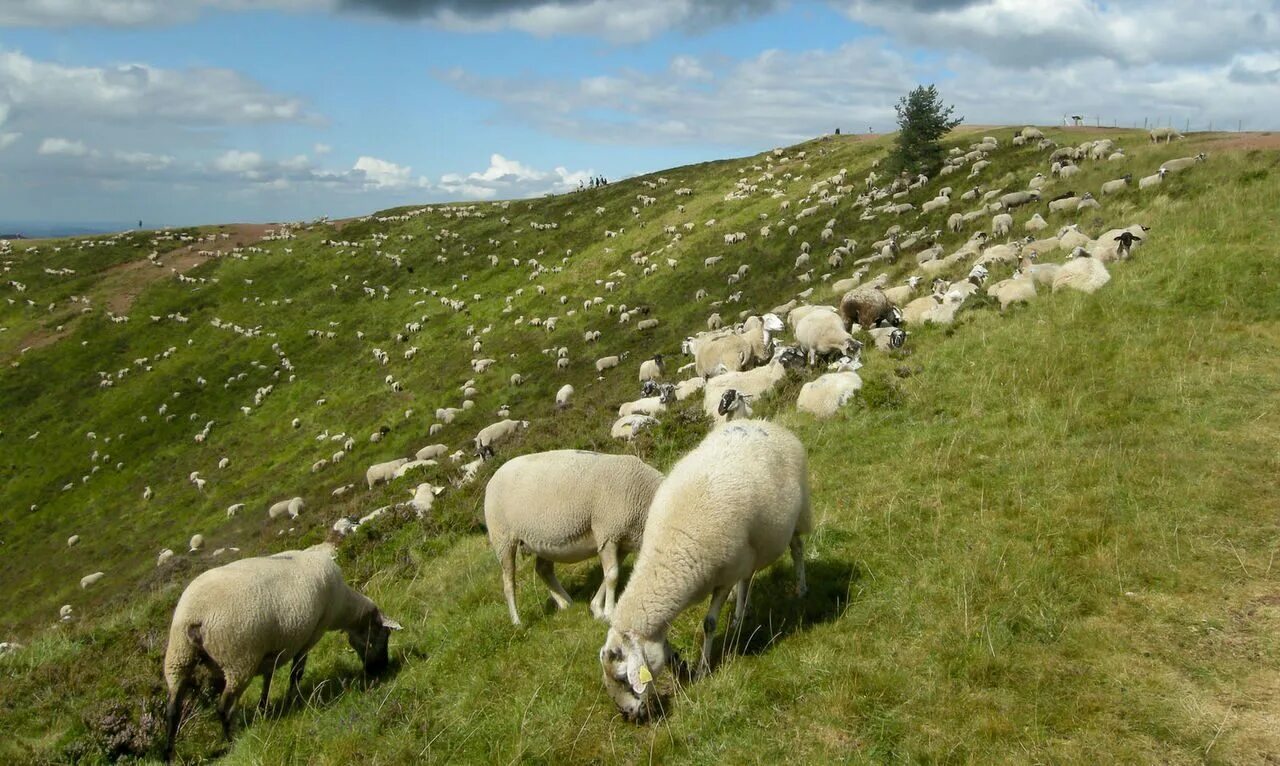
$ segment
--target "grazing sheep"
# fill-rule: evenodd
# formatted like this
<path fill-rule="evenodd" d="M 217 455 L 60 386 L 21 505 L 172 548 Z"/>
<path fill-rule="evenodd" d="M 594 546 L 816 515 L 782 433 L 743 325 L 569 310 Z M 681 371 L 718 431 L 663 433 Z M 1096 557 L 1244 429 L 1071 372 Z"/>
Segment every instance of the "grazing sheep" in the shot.
<path fill-rule="evenodd" d="M 1150 130 L 1149 133 L 1151 143 L 1159 143 L 1162 138 L 1166 144 L 1174 140 L 1180 140 L 1185 137 L 1173 127 L 1157 127 Z"/>
<path fill-rule="evenodd" d="M 391 481 L 394 477 L 395 471 L 410 461 L 408 458 L 398 458 L 393 460 L 372 465 L 366 470 L 366 481 L 369 489 L 372 490 L 377 484 Z"/>
<path fill-rule="evenodd" d="M 808 355 L 808 362 L 811 366 L 817 363 L 818 358 L 834 354 L 854 356 L 861 346 L 846 329 L 842 317 L 834 310 L 817 310 L 806 313 L 796 325 L 795 335 L 796 341 Z"/>
<path fill-rule="evenodd" d="M 864 285 L 850 291 L 841 298 L 839 310 L 847 328 L 855 324 L 868 328 L 884 323 L 896 325 L 900 320 L 901 315 L 888 299 L 879 287 Z"/>
<path fill-rule="evenodd" d="M 245 503 L 237 503 L 229 506 L 226 510 L 226 515 L 228 518 L 235 517 L 239 512 L 245 508 Z"/>
<path fill-rule="evenodd" d="M 76 545 L 80 542 L 80 537 L 77 533 L 76 535 L 72 535 L 68 538 L 66 543 L 67 547 L 72 547 Z"/>
<path fill-rule="evenodd" d="M 657 423 L 657 419 L 647 415 L 633 414 L 620 417 L 611 426 L 610 433 L 613 438 L 630 441 L 641 431 Z"/>
<path fill-rule="evenodd" d="M 80 581 L 80 586 L 82 589 L 86 589 L 94 585 L 103 579 L 106 576 L 104 572 L 99 571 L 82 577 Z"/>
<path fill-rule="evenodd" d="M 507 419 L 491 424 L 480 430 L 474 440 L 474 445 L 478 455 L 483 458 L 494 457 L 494 448 L 521 430 L 529 428 L 529 420 L 521 421 Z"/>
<path fill-rule="evenodd" d="M 1035 281 L 1031 275 L 1019 274 L 1012 278 L 1003 280 L 990 285 L 987 289 L 987 294 L 998 301 L 1002 312 L 1015 303 L 1028 303 L 1037 296 Z"/>
<path fill-rule="evenodd" d="M 762 317 L 752 316 L 746 319 L 740 332 L 702 339 L 694 349 L 695 369 L 700 376 L 709 377 L 725 371 L 734 372 L 743 370 L 768 359 L 772 348 L 772 335 L 785 329 L 782 320 L 773 314 L 766 314 Z"/>
<path fill-rule="evenodd" d="M 273 520 L 281 517 L 287 514 L 291 519 L 296 518 L 304 507 L 304 500 L 300 497 L 293 498 L 279 501 L 271 505 L 268 510 L 269 518 Z"/>
<path fill-rule="evenodd" d="M 695 377 L 677 383 L 675 387 L 675 393 L 677 401 L 682 401 L 701 390 L 705 385 L 706 379 L 702 377 Z"/>
<path fill-rule="evenodd" d="M 422 519 L 430 512 L 434 502 L 434 498 L 443 492 L 444 486 L 434 486 L 429 483 L 422 483 L 409 492 L 412 498 L 407 505 L 415 510 L 418 519 Z"/>
<path fill-rule="evenodd" d="M 570 406 L 570 400 L 573 395 L 575 390 L 573 386 L 569 384 L 564 384 L 557 392 L 555 402 L 555 406 L 557 410 L 563 410 Z"/>
<path fill-rule="evenodd" d="M 687 608 L 709 595 L 699 675 L 708 672 L 718 618 L 731 590 L 736 587 L 735 625 L 743 621 L 751 576 L 790 549 L 796 572 L 798 595 L 806 593 L 802 536 L 811 530 L 807 460 L 803 445 L 789 431 L 769 421 L 748 420 L 729 423 L 711 432 L 700 445 L 678 462 L 654 495 L 643 542 L 632 576 L 613 613 L 606 640 L 599 654 L 605 688 L 625 719 L 639 722 L 648 716 L 654 680 L 675 657 L 667 639 L 672 622 Z"/>
<path fill-rule="evenodd" d="M 173 550 L 166 548 L 159 552 L 156 565 L 158 568 L 175 555 Z"/>
<path fill-rule="evenodd" d="M 201 550 L 204 546 L 204 537 L 200 534 L 196 534 L 189 540 L 189 552 L 195 553 Z"/>
<path fill-rule="evenodd" d="M 922 280 L 922 276 L 912 275 L 905 284 L 889 288 L 885 288 L 882 292 L 892 305 L 897 306 L 908 302 Z"/>
<path fill-rule="evenodd" d="M 710 379 L 703 389 L 703 408 L 706 415 L 714 420 L 720 418 L 718 407 L 724 393 L 732 388 L 753 399 L 763 396 L 775 387 L 786 375 L 787 370 L 805 366 L 806 356 L 799 348 L 787 347 L 780 350 L 768 364 L 748 371 L 727 373 Z"/>
<path fill-rule="evenodd" d="M 640 382 L 644 382 L 650 380 L 659 380 L 665 371 L 665 367 L 662 354 L 656 354 L 652 359 L 644 361 L 640 367 L 638 377 Z"/>
<path fill-rule="evenodd" d="M 387 666 L 389 631 L 401 629 L 399 624 L 384 617 L 371 600 L 347 586 L 333 557 L 333 546 L 321 545 L 302 551 L 289 551 L 266 557 L 244 559 L 204 572 L 185 589 L 175 609 L 164 664 L 164 674 L 168 689 L 166 758 L 172 758 L 184 698 L 194 683 L 193 672 L 198 664 L 205 664 L 220 677 L 218 711 L 225 736 L 230 739 L 234 707 L 254 676 L 262 675 L 263 685 L 259 708 L 266 708 L 273 671 L 286 661 L 291 661 L 290 690 L 296 694 L 309 651 L 327 630 L 345 630 L 351 647 L 361 654 L 366 673 L 378 673 Z"/>
<path fill-rule="evenodd" d="M 994 216 L 992 220 L 992 235 L 997 237 L 1008 235 L 1013 225 L 1013 217 L 1006 213 Z"/>
<path fill-rule="evenodd" d="M 431 460 L 443 457 L 448 451 L 447 445 L 443 444 L 434 444 L 422 448 L 415 453 L 415 459 L 420 460 Z"/>
<path fill-rule="evenodd" d="M 1193 157 L 1185 157 L 1167 161 L 1161 165 L 1161 169 L 1169 173 L 1181 171 L 1207 159 L 1207 154 L 1200 153 Z"/>
<path fill-rule="evenodd" d="M 485 491 L 484 512 L 490 543 L 502 569 L 503 588 L 513 625 L 521 625 L 515 599 L 516 551 L 521 549 L 536 557 L 535 569 L 551 591 L 558 609 L 569 607 L 571 600 L 555 576 L 554 564 L 580 562 L 599 554 L 605 578 L 591 602 L 592 615 L 606 620 L 613 613 L 620 563 L 627 553 L 640 548 L 651 501 L 663 475 L 635 457 L 574 450 L 560 450 L 519 456 L 504 464 L 489 481 Z"/>
<path fill-rule="evenodd" d="M 878 350 L 887 352 L 901 348 L 904 344 L 908 333 L 898 327 L 885 327 L 883 328 L 872 328 L 867 331 Z"/>
<path fill-rule="evenodd" d="M 861 379 L 854 371 L 827 373 L 807 383 L 801 388 L 797 401 L 797 409 L 810 413 L 819 418 L 831 417 L 860 391 L 863 384 Z"/>

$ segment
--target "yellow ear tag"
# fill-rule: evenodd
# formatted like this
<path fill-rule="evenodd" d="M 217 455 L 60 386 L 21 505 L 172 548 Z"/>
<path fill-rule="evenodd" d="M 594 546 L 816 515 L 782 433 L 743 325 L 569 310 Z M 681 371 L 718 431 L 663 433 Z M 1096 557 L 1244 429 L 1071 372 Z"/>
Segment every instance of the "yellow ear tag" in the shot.
<path fill-rule="evenodd" d="M 647 666 L 642 666 L 638 672 L 638 678 L 641 683 L 646 684 L 650 683 L 654 680 L 652 674 Z"/>

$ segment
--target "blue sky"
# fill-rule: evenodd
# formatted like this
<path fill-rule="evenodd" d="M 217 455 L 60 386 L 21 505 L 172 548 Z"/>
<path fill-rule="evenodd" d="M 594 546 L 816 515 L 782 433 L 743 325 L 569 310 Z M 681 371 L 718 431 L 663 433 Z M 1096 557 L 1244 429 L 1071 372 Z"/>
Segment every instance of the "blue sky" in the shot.
<path fill-rule="evenodd" d="M 971 123 L 1055 123 L 1067 112 L 1126 125 L 1157 119 L 1200 128 L 1243 122 L 1251 129 L 1280 128 L 1280 5 L 1276 0 L 1131 2 L 987 0 L 833 0 L 826 2 L 675 0 L 481 0 L 5 0 L 0 5 L 0 221 L 146 221 L 154 225 L 347 216 L 412 202 L 520 197 L 565 190 L 592 172 L 617 177 L 788 144 L 841 126 L 845 131 L 891 130 L 895 99 L 918 82 L 935 82 Z"/>

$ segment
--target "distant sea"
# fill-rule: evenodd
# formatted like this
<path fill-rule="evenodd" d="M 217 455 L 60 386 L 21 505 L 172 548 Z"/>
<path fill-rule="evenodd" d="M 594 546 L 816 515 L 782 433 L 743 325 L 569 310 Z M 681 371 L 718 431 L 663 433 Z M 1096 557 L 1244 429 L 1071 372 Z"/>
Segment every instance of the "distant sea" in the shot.
<path fill-rule="evenodd" d="M 113 233 L 137 228 L 137 221 L 129 222 L 48 222 L 0 220 L 0 239 L 20 237 L 25 238 L 39 238 L 62 237 Z"/>

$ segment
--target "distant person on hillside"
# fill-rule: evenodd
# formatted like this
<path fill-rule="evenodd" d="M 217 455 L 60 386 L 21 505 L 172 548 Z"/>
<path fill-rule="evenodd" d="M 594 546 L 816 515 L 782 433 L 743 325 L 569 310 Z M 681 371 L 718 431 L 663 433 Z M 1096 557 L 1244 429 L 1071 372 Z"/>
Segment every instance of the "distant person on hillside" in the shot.
<path fill-rule="evenodd" d="M 143 223 L 141 219 L 140 219 L 138 223 L 138 228 L 141 229 L 143 225 Z"/>

